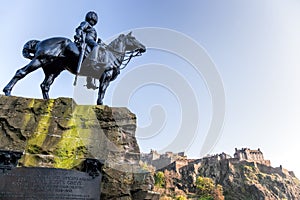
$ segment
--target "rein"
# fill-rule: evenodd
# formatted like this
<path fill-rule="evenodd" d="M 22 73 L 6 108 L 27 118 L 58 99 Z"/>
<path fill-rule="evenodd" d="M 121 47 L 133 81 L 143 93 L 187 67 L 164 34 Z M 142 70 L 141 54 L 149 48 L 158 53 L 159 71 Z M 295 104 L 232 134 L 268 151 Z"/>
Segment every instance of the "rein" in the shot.
<path fill-rule="evenodd" d="M 124 66 L 119 68 L 122 70 L 128 65 L 128 64 L 133 57 L 141 56 L 142 55 L 140 51 L 138 50 L 133 50 L 135 51 L 125 52 L 125 57 L 127 53 L 128 54 L 130 55 L 122 61 L 121 66 L 123 65 Z M 127 61 L 124 65 L 123 61 L 124 62 Z"/>
<path fill-rule="evenodd" d="M 130 51 L 125 52 L 121 52 L 117 51 L 108 45 L 104 44 L 102 44 L 105 48 L 109 50 L 115 54 L 120 54 L 118 55 L 124 56 L 124 58 L 122 62 L 121 63 L 120 70 L 122 70 L 129 64 L 130 60 L 134 57 L 141 56 L 142 54 L 138 49 Z M 127 63 L 124 63 L 125 62 Z M 121 67 L 122 66 L 124 67 Z"/>

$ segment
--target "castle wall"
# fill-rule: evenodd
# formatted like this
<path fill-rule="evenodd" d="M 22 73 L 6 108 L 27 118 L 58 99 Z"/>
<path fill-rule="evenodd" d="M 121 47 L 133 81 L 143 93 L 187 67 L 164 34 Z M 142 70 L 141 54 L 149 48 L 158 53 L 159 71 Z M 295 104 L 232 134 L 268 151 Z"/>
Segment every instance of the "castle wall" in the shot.
<path fill-rule="evenodd" d="M 161 158 L 159 159 L 153 160 L 151 164 L 157 169 L 160 169 L 165 167 L 166 166 L 167 166 L 172 163 L 172 159 L 170 158 Z"/>
<path fill-rule="evenodd" d="M 289 174 L 287 171 L 286 169 L 286 171 L 280 167 L 272 168 L 274 167 L 263 165 L 265 164 L 257 164 L 258 169 L 263 173 L 270 174 L 275 174 L 275 173 L 280 175 L 284 177 Z"/>
<path fill-rule="evenodd" d="M 178 173 L 179 169 L 187 165 L 195 165 L 200 166 L 202 162 L 202 164 L 211 164 L 216 163 L 222 160 L 227 160 L 232 163 L 237 163 L 243 161 L 252 162 L 269 167 L 271 166 L 271 162 L 268 160 L 264 160 L 263 154 L 260 149 L 256 150 L 252 150 L 248 148 L 244 148 L 240 149 L 235 149 L 234 157 L 224 153 L 212 155 L 199 159 L 187 159 L 183 152 L 177 153 L 167 152 L 164 154 L 160 155 L 157 151 L 151 150 L 150 154 L 142 154 L 141 159 L 144 162 L 153 166 L 158 170 L 167 168 L 172 169 Z M 268 171 L 268 168 L 264 168 L 262 169 Z M 289 171 L 285 173 L 290 173 Z"/>
<path fill-rule="evenodd" d="M 156 151 L 154 150 L 150 150 L 152 151 L 148 154 L 142 154 L 141 157 L 141 161 L 142 161 L 155 167 L 157 170 L 165 167 L 169 165 L 175 161 L 182 159 L 187 160 L 186 156 L 185 156 L 184 152 L 177 153 L 167 152 L 164 154 L 160 154 Z"/>

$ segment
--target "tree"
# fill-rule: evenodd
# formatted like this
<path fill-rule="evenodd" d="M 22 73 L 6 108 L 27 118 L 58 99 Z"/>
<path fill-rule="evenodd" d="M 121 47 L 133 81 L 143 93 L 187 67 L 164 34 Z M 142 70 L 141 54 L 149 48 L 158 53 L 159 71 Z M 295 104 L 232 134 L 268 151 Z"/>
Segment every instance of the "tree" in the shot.
<path fill-rule="evenodd" d="M 225 198 L 223 194 L 223 187 L 220 185 L 218 183 L 214 190 L 213 195 L 214 199 L 222 200 L 226 199 Z"/>
<path fill-rule="evenodd" d="M 155 178 L 155 186 L 162 187 L 165 185 L 165 177 L 163 172 L 159 171 L 160 172 L 155 173 L 154 180 Z"/>
<path fill-rule="evenodd" d="M 185 196 L 180 195 L 176 197 L 176 200 L 187 200 Z"/>
<path fill-rule="evenodd" d="M 204 177 L 199 176 L 196 180 L 196 184 L 197 192 L 200 196 L 200 199 L 198 200 L 224 200 L 223 191 L 223 189 L 221 185 L 215 185 L 214 181 L 210 178 Z"/>
<path fill-rule="evenodd" d="M 211 196 L 203 196 L 198 199 L 200 200 L 213 200 L 215 199 Z"/>
<path fill-rule="evenodd" d="M 210 178 L 203 177 L 199 176 L 196 180 L 196 186 L 198 190 L 198 194 L 202 195 L 211 194 L 211 192 L 215 187 L 213 180 Z"/>

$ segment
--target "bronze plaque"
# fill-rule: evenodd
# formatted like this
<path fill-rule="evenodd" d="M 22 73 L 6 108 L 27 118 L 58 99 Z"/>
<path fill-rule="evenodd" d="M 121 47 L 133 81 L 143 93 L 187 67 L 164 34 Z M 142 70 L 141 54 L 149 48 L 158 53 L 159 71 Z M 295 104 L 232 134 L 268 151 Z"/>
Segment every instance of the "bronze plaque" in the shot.
<path fill-rule="evenodd" d="M 23 199 L 28 200 L 100 200 L 100 189 L 101 173 L 99 176 L 93 177 L 86 173 L 73 170 L 69 170 L 49 168 L 20 168 L 14 168 L 3 173 L 0 173 L 0 200 L 19 200 Z"/>

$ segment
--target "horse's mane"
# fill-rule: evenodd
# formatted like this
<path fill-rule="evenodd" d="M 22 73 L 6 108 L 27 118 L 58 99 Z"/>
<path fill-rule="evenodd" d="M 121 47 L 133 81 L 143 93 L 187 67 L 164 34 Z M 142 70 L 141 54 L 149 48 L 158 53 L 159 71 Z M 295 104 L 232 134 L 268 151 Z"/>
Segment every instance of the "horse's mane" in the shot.
<path fill-rule="evenodd" d="M 112 49 L 115 49 L 117 44 L 121 38 L 125 36 L 124 34 L 120 34 L 119 36 L 108 44 L 108 47 Z"/>

